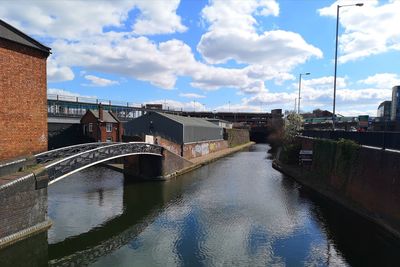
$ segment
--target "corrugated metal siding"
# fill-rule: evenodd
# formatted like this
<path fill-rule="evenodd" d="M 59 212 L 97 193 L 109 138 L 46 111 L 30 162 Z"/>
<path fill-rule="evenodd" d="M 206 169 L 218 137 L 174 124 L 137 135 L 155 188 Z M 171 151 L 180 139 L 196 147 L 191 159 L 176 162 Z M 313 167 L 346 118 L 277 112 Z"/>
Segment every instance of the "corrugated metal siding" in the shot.
<path fill-rule="evenodd" d="M 184 126 L 184 143 L 196 142 L 200 141 L 215 140 L 223 139 L 223 128 L 219 127 L 211 127 L 189 126 Z"/>
<path fill-rule="evenodd" d="M 202 141 L 223 139 L 223 128 L 215 125 L 203 119 L 184 117 L 173 115 L 167 115 L 154 112 L 150 112 L 125 124 L 125 135 L 130 136 L 138 135 L 141 136 L 145 134 L 152 135 L 158 135 L 170 140 L 178 144 Z M 151 127 L 151 121 L 153 122 Z"/>
<path fill-rule="evenodd" d="M 172 120 L 166 118 L 156 113 L 151 112 L 144 115 L 126 123 L 125 126 L 124 135 L 128 136 L 132 136 L 136 135 L 140 136 L 145 135 L 159 135 L 174 142 L 178 144 L 183 144 L 183 125 L 179 123 Z M 151 128 L 151 121 L 153 122 Z"/>

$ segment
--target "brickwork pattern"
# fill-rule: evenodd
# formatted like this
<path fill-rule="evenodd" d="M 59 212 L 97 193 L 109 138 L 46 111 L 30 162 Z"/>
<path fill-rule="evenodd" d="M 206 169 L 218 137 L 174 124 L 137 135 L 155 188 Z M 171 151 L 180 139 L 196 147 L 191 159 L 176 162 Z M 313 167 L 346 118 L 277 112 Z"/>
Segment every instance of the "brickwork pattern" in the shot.
<path fill-rule="evenodd" d="M 232 147 L 250 142 L 250 137 L 249 130 L 245 129 L 225 129 L 226 141 L 227 139 L 229 147 Z"/>
<path fill-rule="evenodd" d="M 0 160 L 33 154 L 47 150 L 47 122 L 46 69 L 46 61 L 47 55 L 40 51 L 11 42 L 6 40 L 0 39 L 0 119 L 2 128 L 0 138 Z"/>
<path fill-rule="evenodd" d="M 47 217 L 47 187 L 39 190 L 35 190 L 35 179 L 33 175 L 29 175 L 29 176 L 9 186 L 4 186 L 0 187 L 0 239 L 25 229 L 46 221 Z"/>

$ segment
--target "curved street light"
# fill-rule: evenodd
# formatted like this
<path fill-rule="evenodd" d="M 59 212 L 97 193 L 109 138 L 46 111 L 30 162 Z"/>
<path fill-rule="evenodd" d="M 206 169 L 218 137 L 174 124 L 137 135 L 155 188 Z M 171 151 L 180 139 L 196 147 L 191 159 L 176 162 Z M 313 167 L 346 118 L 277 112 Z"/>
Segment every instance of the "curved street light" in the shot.
<path fill-rule="evenodd" d="M 342 7 L 356 6 L 361 7 L 365 4 L 362 3 L 355 3 L 357 4 L 341 5 L 337 5 L 337 12 L 336 31 L 336 36 L 335 55 L 335 60 L 334 79 L 334 88 L 333 107 L 333 112 L 332 116 L 333 126 L 333 130 L 335 130 L 335 115 L 336 95 L 336 89 L 337 69 L 337 62 L 338 42 L 338 38 L 339 18 L 339 9 Z"/>

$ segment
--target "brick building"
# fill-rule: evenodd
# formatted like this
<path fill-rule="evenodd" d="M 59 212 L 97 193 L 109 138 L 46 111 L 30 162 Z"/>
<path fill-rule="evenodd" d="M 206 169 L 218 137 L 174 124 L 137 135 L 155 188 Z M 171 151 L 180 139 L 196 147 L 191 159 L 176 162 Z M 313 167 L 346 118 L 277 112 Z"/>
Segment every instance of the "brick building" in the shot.
<path fill-rule="evenodd" d="M 103 142 L 118 142 L 122 141 L 122 137 L 123 131 L 122 124 L 116 116 L 111 111 L 105 110 L 103 108 L 100 104 L 98 110 L 88 110 L 85 115 L 81 119 L 81 123 L 83 126 L 83 131 L 84 135 L 96 141 Z"/>
<path fill-rule="evenodd" d="M 1 124 L 0 139 L 0 160 L 4 160 L 36 153 L 47 150 L 47 90 L 46 61 L 51 49 L 43 45 L 17 29 L 0 19 L 0 120 Z"/>

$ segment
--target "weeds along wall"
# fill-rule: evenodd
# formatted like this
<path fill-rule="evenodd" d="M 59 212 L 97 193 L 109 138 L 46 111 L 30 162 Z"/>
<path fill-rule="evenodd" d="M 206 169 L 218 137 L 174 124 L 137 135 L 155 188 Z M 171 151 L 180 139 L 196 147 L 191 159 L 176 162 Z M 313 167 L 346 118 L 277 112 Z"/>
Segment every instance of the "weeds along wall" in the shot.
<path fill-rule="evenodd" d="M 398 152 L 372 148 L 358 145 L 352 141 L 346 140 L 335 141 L 319 139 L 300 138 L 299 142 L 303 148 L 311 146 L 313 151 L 313 161 L 310 169 L 303 168 L 293 165 L 292 170 L 297 169 L 292 173 L 298 180 L 346 206 L 363 214 L 382 225 L 386 228 L 400 236 L 400 153 Z"/>

